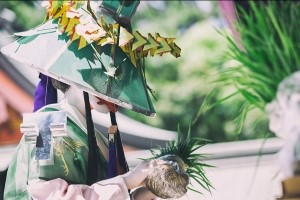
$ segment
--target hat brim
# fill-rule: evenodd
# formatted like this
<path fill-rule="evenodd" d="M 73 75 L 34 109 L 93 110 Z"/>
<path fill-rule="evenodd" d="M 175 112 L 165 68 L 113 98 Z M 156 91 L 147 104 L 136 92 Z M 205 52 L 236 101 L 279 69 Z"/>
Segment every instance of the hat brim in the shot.
<path fill-rule="evenodd" d="M 141 68 L 135 67 L 125 53 L 116 45 L 115 52 L 115 65 L 118 69 L 118 73 L 114 76 L 111 76 L 106 73 L 110 68 L 110 54 L 112 46 L 108 44 L 104 46 L 90 44 L 83 48 L 78 50 L 77 42 L 71 42 L 65 34 L 60 35 L 56 34 L 57 26 L 53 21 L 49 21 L 36 28 L 34 33 L 20 38 L 14 42 L 1 49 L 3 53 L 15 59 L 32 67 L 42 73 L 56 79 L 79 88 L 105 100 L 121 106 L 149 116 L 154 116 L 155 112 L 147 90 L 145 80 Z"/>

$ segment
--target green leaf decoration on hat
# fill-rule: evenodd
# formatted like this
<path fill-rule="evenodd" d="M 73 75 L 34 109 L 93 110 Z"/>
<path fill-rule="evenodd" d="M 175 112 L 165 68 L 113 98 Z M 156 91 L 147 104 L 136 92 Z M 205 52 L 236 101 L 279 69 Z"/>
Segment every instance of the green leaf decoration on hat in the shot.
<path fill-rule="evenodd" d="M 125 28 L 121 27 L 120 28 L 119 46 L 122 47 L 123 47 L 127 44 L 134 38 L 133 35 L 128 32 Z"/>
<path fill-rule="evenodd" d="M 137 49 L 147 43 L 147 39 L 141 35 L 138 31 L 135 31 L 133 34 L 133 35 L 135 39 L 135 41 L 132 45 L 132 51 L 136 50 Z"/>
<path fill-rule="evenodd" d="M 85 4 L 80 4 L 72 1 L 66 1 L 60 4 L 50 1 L 50 5 L 48 5 L 47 10 L 48 15 L 47 15 L 49 19 L 58 19 L 59 29 L 62 33 L 66 32 L 70 35 L 74 35 L 75 31 L 79 36 L 79 41 L 78 50 L 83 48 L 90 43 L 94 41 L 98 41 L 97 45 L 116 44 L 116 39 L 118 35 L 118 31 L 116 31 L 117 23 L 113 24 L 107 24 L 103 18 L 98 19 L 92 19 L 90 14 L 88 21 L 83 19 L 87 16 L 83 14 L 85 13 L 80 14 L 78 7 L 82 8 Z M 181 49 L 175 44 L 173 38 L 169 38 L 161 37 L 158 33 L 158 37 L 156 37 L 156 41 L 162 48 L 157 49 L 155 45 L 153 48 L 149 49 L 149 45 L 145 50 L 143 48 L 146 43 L 150 43 L 153 44 L 154 37 L 148 37 L 148 39 L 140 34 L 137 30 L 132 34 L 128 32 L 127 34 L 132 35 L 126 37 L 132 37 L 134 40 L 128 40 L 127 43 L 132 48 L 123 48 L 124 52 L 128 54 L 134 65 L 136 65 L 136 59 L 144 57 L 148 55 L 144 51 L 150 50 L 151 56 L 158 55 L 162 55 L 162 53 L 173 52 L 177 52 L 171 54 L 179 58 Z M 92 26 L 95 28 L 93 32 L 90 32 L 86 29 Z M 107 34 L 98 34 L 103 32 L 104 30 Z M 126 46 L 125 45 L 123 40 L 122 47 Z M 100 37 L 94 37 L 91 35 L 96 35 Z M 147 40 L 150 38 L 150 41 Z"/>
<path fill-rule="evenodd" d="M 148 34 L 147 42 L 144 47 L 143 49 L 143 53 L 144 57 L 148 56 L 148 54 L 151 50 L 152 52 L 152 56 L 153 56 L 155 51 L 156 51 L 159 46 L 159 43 L 155 40 L 151 34 Z"/>
<path fill-rule="evenodd" d="M 168 44 L 164 38 L 162 38 L 161 41 L 161 47 L 155 52 L 158 54 L 162 55 L 164 53 L 172 51 L 171 50 L 170 46 Z"/>

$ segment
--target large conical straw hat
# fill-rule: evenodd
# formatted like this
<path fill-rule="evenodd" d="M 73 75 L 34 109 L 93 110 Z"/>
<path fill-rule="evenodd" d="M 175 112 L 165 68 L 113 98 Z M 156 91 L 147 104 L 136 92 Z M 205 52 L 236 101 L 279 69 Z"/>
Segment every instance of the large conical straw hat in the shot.
<path fill-rule="evenodd" d="M 143 36 L 137 31 L 131 32 L 130 19 L 140 1 L 134 1 L 129 6 L 122 5 L 120 1 L 102 1 L 102 9 L 98 12 L 93 12 L 89 5 L 89 1 L 49 1 L 47 6 L 48 20 L 44 23 L 33 29 L 28 31 L 15 34 L 21 38 L 1 49 L 3 53 L 22 62 L 27 64 L 46 75 L 66 83 L 80 88 L 89 93 L 126 108 L 131 109 L 140 113 L 151 116 L 155 114 L 155 111 L 148 93 L 144 71 L 143 59 L 148 55 L 161 55 L 168 52 L 173 54 L 176 57 L 180 56 L 180 50 L 174 42 L 174 38 L 165 38 L 157 34 L 153 37 L 150 33 L 147 38 Z M 113 11 L 115 7 L 117 11 Z"/>

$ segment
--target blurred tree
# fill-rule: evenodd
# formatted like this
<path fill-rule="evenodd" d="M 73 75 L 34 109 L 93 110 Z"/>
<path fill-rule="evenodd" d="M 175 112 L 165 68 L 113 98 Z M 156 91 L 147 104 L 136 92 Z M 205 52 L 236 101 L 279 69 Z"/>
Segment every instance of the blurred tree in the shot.
<path fill-rule="evenodd" d="M 146 60 L 146 71 L 148 83 L 152 89 L 156 90 L 155 96 L 158 100 L 153 102 L 157 113 L 156 117 L 151 119 L 134 113 L 132 111 L 124 110 L 126 114 L 142 122 L 161 128 L 175 131 L 179 122 L 184 130 L 196 119 L 199 108 L 206 97 L 215 86 L 210 82 L 216 79 L 218 69 L 222 67 L 224 63 L 228 62 L 225 57 L 224 53 L 227 47 L 225 38 L 216 31 L 214 26 L 222 24 L 222 21 L 218 20 L 218 11 L 216 3 L 212 2 L 213 8 L 211 12 L 201 12 L 197 7 L 193 1 L 168 1 L 160 8 L 148 6 L 141 11 L 137 13 L 134 20 L 134 30 L 139 30 L 146 33 L 147 31 L 151 33 L 156 32 L 176 37 L 176 40 L 182 51 L 181 57 L 177 59 L 166 55 L 163 59 L 155 57 Z M 240 134 L 237 134 L 239 125 L 235 119 L 244 104 L 242 98 L 235 98 L 234 100 L 225 102 L 213 108 L 208 112 L 197 119 L 192 126 L 192 133 L 199 136 L 212 140 L 214 142 L 219 142 L 259 138 L 263 137 L 269 133 L 266 119 L 262 117 L 256 120 L 261 113 L 254 113 L 246 119 L 244 128 Z M 216 89 L 219 98 L 231 92 Z M 251 129 L 253 123 L 258 123 L 257 129 Z M 217 27 L 218 30 L 223 27 Z"/>
<path fill-rule="evenodd" d="M 0 16 L 1 20 L 0 27 L 1 28 L 9 23 L 10 29 L 13 31 L 21 31 L 29 29 L 41 23 L 44 19 L 45 14 L 45 10 L 40 6 L 38 5 L 37 1 L 21 1 L 15 0 L 13 1 L 0 1 Z M 13 16 L 9 14 L 11 11 L 15 15 Z"/>

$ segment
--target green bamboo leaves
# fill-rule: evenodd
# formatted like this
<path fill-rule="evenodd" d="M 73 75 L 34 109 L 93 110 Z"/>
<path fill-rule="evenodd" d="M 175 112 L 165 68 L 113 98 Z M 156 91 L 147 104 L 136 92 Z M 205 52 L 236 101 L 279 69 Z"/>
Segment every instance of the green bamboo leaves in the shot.
<path fill-rule="evenodd" d="M 235 84 L 240 92 L 248 102 L 260 108 L 264 109 L 265 104 L 273 100 L 276 93 L 278 84 L 287 76 L 300 69 L 299 55 L 300 51 L 300 38 L 296 31 L 300 24 L 298 20 L 300 16 L 300 4 L 290 1 L 281 2 L 271 1 L 267 6 L 252 2 L 250 4 L 252 12 L 248 13 L 242 10 L 242 16 L 244 20 L 238 24 L 238 29 L 240 36 L 241 43 L 244 48 L 239 48 L 233 44 L 233 39 L 229 37 L 231 53 L 232 58 L 239 62 L 242 65 L 234 71 L 227 73 L 220 74 L 227 80 Z"/>
<path fill-rule="evenodd" d="M 250 109 L 258 108 L 264 112 L 266 104 L 272 101 L 276 96 L 277 87 L 283 79 L 292 73 L 300 69 L 300 62 L 299 58 L 300 52 L 300 37 L 297 30 L 300 26 L 300 3 L 292 1 L 270 1 L 267 3 L 249 1 L 250 7 L 250 13 L 238 7 L 239 19 L 236 28 L 239 34 L 239 40 L 228 34 L 223 35 L 227 39 L 229 46 L 228 56 L 237 62 L 236 66 L 225 67 L 221 69 L 217 80 L 218 86 L 233 86 L 236 90 L 235 95 L 241 95 L 245 100 L 245 105 L 238 119 L 243 120 Z"/>

